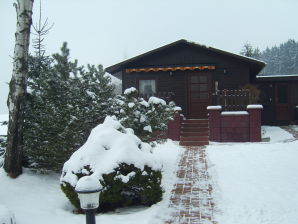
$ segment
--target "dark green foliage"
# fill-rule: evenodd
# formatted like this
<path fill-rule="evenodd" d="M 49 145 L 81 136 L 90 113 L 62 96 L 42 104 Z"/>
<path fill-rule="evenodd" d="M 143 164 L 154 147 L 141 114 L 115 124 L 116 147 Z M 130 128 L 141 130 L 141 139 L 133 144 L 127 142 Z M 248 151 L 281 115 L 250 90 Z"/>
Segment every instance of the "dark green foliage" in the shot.
<path fill-rule="evenodd" d="M 126 206 L 139 205 L 144 205 L 149 206 L 160 201 L 162 198 L 161 177 L 161 171 L 156 171 L 147 166 L 144 167 L 144 170 L 141 170 L 133 165 L 129 165 L 122 162 L 113 172 L 108 174 L 104 174 L 100 180 L 100 182 L 103 186 L 103 190 L 100 195 L 99 202 L 100 200 L 100 205 L 97 212 L 104 212 L 114 210 L 118 208 Z M 79 201 L 76 193 L 74 193 L 74 188 L 69 184 L 64 182 L 60 185 L 63 191 L 75 207 L 80 211 Z M 136 173 L 131 176 L 128 182 L 126 183 L 121 180 L 120 175 L 126 176 L 132 172 Z M 75 175 L 79 178 L 83 176 L 81 172 Z"/>
<path fill-rule="evenodd" d="M 279 46 L 275 46 L 267 49 L 261 52 L 258 48 L 254 48 L 251 44 L 247 43 L 244 44 L 243 48 L 240 53 L 242 55 L 254 58 L 259 59 L 267 63 L 266 67 L 264 69 L 261 73 L 263 75 L 283 75 L 298 74 L 298 42 L 290 39 L 284 43 L 280 44 Z"/>
<path fill-rule="evenodd" d="M 260 59 L 266 62 L 267 64 L 263 72 L 263 74 L 274 75 L 281 75 L 298 74 L 298 42 L 296 42 L 296 41 L 291 39 L 286 42 L 279 45 L 280 46 L 275 46 L 271 48 L 267 48 L 266 50 L 261 53 L 261 55 Z"/>
<path fill-rule="evenodd" d="M 28 95 L 25 111 L 24 147 L 26 160 L 28 161 L 29 167 L 38 169 L 40 171 L 60 171 L 64 162 L 69 158 L 71 154 L 85 142 L 92 128 L 103 121 L 103 120 L 108 113 L 110 106 L 109 98 L 113 97 L 113 88 L 108 77 L 104 75 L 102 66 L 96 67 L 90 64 L 86 68 L 79 66 L 76 60 L 72 62 L 69 59 L 69 50 L 65 42 L 61 49 L 61 53 L 48 57 L 31 57 L 29 66 Z"/>
<path fill-rule="evenodd" d="M 175 110 L 175 105 L 173 102 L 166 104 L 165 102 L 161 103 L 161 99 L 155 98 L 156 100 L 149 99 L 148 102 L 143 99 L 138 97 L 138 93 L 136 89 L 133 88 L 133 90 L 121 96 L 117 96 L 112 107 L 112 115 L 116 116 L 117 118 L 124 127 L 133 129 L 135 135 L 139 137 L 143 142 L 151 142 L 152 140 L 156 140 L 161 143 L 164 139 L 160 134 L 167 130 L 168 121 L 172 119 Z"/>

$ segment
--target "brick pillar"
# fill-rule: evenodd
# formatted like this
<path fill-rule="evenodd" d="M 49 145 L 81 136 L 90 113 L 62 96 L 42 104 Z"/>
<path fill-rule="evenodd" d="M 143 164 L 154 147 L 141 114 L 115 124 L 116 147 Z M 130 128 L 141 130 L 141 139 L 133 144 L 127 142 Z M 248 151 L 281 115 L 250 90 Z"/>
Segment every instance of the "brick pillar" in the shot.
<path fill-rule="evenodd" d="M 174 115 L 174 118 L 168 122 L 168 138 L 172 140 L 179 141 L 180 141 L 180 134 L 182 119 L 182 117 L 178 111 L 176 111 Z"/>
<path fill-rule="evenodd" d="M 209 115 L 209 140 L 211 141 L 215 141 L 220 142 L 221 140 L 221 111 L 222 107 L 220 106 L 208 106 L 207 108 Z"/>
<path fill-rule="evenodd" d="M 247 110 L 249 114 L 249 124 L 250 142 L 260 142 L 261 140 L 261 114 L 263 107 L 262 105 L 248 105 L 247 108 Z"/>

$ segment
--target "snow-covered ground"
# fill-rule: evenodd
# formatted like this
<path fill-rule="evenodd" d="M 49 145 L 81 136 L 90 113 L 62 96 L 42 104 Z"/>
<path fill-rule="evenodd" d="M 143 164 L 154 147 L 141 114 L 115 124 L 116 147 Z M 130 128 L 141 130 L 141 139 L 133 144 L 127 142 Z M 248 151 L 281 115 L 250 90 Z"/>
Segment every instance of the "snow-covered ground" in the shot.
<path fill-rule="evenodd" d="M 208 146 L 207 150 L 210 168 L 208 173 L 212 176 L 214 190 L 215 202 L 217 209 L 215 220 L 220 224 L 294 224 L 298 223 L 298 196 L 297 192 L 298 188 L 298 141 L 293 141 L 293 136 L 280 128 L 276 127 L 264 127 L 264 137 L 270 137 L 270 142 L 258 143 L 237 143 L 215 144 Z"/>
<path fill-rule="evenodd" d="M 263 137 L 270 138 L 270 142 L 254 143 L 212 143 L 207 149 L 209 172 L 213 183 L 214 195 L 214 201 L 216 205 L 215 219 L 221 224 L 296 224 L 298 219 L 298 196 L 297 192 L 298 186 L 298 141 L 294 140 L 292 135 L 280 128 L 276 127 L 264 126 L 263 131 Z M 17 224 L 34 224 L 41 223 L 46 224 L 59 223 L 80 224 L 85 223 L 85 216 L 72 213 L 73 208 L 60 189 L 58 174 L 45 175 L 35 174 L 26 169 L 24 174 L 16 179 L 11 179 L 7 177 L 4 171 L 0 168 L 0 207 L 0 214 L 7 214 L 9 210 L 14 213 Z M 175 174 L 180 156 L 183 151 L 177 144 L 170 141 L 165 144 L 158 146 L 154 152 L 163 161 L 163 177 L 162 184 L 165 190 L 163 200 L 159 203 L 150 207 L 139 207 L 119 209 L 118 211 L 105 214 L 100 214 L 96 216 L 97 223 L 145 224 L 164 223 L 168 213 L 172 211 L 168 207 L 172 188 L 177 179 Z"/>
<path fill-rule="evenodd" d="M 7 126 L 5 125 L 1 125 L 2 122 L 4 121 L 8 121 L 8 114 L 0 114 L 0 131 L 0 135 L 6 135 L 7 133 Z"/>
<path fill-rule="evenodd" d="M 60 189 L 59 181 L 60 175 L 56 174 L 46 175 L 35 174 L 25 169 L 24 174 L 15 179 L 8 178 L 2 168 L 0 170 L 0 203 L 13 212 L 15 216 L 17 224 L 37 224 L 41 223 L 46 224 L 61 223 L 68 224 L 80 224 L 85 223 L 85 216 L 72 213 L 73 208 L 65 196 Z M 176 180 L 176 170 L 180 157 L 179 155 L 183 152 L 182 148 L 172 141 L 168 141 L 167 143 L 157 146 L 153 153 L 161 159 L 163 166 L 163 174 L 162 185 L 165 191 L 162 201 L 150 207 L 140 207 L 121 209 L 117 211 L 106 214 L 101 214 L 96 216 L 97 223 L 116 224 L 141 224 L 162 223 L 163 218 L 166 218 L 164 212 L 167 209 L 172 187 Z"/>

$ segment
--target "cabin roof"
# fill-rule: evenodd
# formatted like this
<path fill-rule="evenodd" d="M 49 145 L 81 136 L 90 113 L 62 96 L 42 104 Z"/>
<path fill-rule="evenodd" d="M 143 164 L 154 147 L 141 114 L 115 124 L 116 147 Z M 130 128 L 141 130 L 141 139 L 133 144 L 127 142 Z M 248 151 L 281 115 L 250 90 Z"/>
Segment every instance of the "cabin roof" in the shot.
<path fill-rule="evenodd" d="M 260 75 L 256 77 L 258 79 L 255 79 L 259 82 L 281 81 L 298 81 L 298 74 L 286 74 L 288 75 L 282 74 L 278 74 L 280 75 Z"/>
<path fill-rule="evenodd" d="M 252 72 L 256 75 L 265 67 L 266 63 L 262 61 L 252 58 L 236 54 L 222 50 L 215 48 L 203 45 L 183 39 L 171 43 L 163 46 L 147 52 L 142 54 L 123 61 L 119 63 L 113 65 L 106 68 L 105 71 L 111 74 L 115 73 L 126 67 L 127 64 L 134 62 L 138 60 L 169 48 L 174 47 L 178 45 L 187 45 L 196 48 L 205 49 L 211 52 L 212 52 L 234 58 L 249 64 L 249 66 Z"/>

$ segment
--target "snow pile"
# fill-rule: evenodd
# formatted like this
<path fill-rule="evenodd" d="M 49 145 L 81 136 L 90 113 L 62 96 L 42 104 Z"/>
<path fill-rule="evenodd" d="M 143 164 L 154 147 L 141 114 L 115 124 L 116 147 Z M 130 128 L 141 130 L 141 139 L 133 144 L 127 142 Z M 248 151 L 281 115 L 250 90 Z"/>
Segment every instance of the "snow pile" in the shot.
<path fill-rule="evenodd" d="M 0 204 L 0 223 L 3 224 L 16 224 L 15 218 L 13 213 L 6 207 Z"/>
<path fill-rule="evenodd" d="M 138 91 L 136 89 L 135 87 L 133 87 L 125 89 L 124 93 L 125 95 L 129 95 Z"/>
<path fill-rule="evenodd" d="M 271 142 L 265 143 L 250 143 L 218 144 L 208 146 L 207 150 L 209 161 L 209 173 L 212 177 L 214 190 L 215 202 L 218 212 L 216 212 L 216 221 L 221 224 L 292 224 L 297 223 L 298 217 L 298 196 L 297 192 L 298 186 L 298 174 L 297 176 L 298 165 L 297 161 L 298 155 L 298 141 L 284 142 L 293 137 L 290 134 L 277 127 L 265 127 L 266 135 L 271 138 Z"/>
<path fill-rule="evenodd" d="M 97 191 L 101 189 L 102 187 L 99 181 L 91 176 L 85 176 L 81 178 L 80 178 L 76 185 L 75 190 L 78 192 L 95 191 Z"/>
<path fill-rule="evenodd" d="M 131 129 L 127 130 L 113 117 L 107 117 L 104 122 L 93 129 L 86 143 L 72 155 L 68 161 L 64 164 L 63 171 L 61 178 L 61 182 L 69 182 L 74 188 L 78 180 L 77 173 L 81 173 L 81 171 L 88 175 L 89 171 L 84 168 L 90 165 L 90 170 L 95 178 L 99 180 L 102 179 L 102 175 L 110 173 L 122 163 L 133 164 L 138 168 L 143 170 L 145 165 L 149 166 L 154 170 L 160 170 L 162 167 L 160 162 L 152 153 L 152 149 L 150 145 L 142 142 L 139 138 L 132 133 Z"/>
<path fill-rule="evenodd" d="M 293 135 L 279 127 L 273 126 L 262 126 L 262 138 L 269 138 L 270 140 L 270 142 L 278 142 L 289 141 L 294 140 L 294 139 Z"/>
<path fill-rule="evenodd" d="M 154 98 L 153 96 L 149 98 L 148 103 L 151 104 L 157 104 L 166 105 L 166 102 L 162 99 L 155 97 Z"/>

